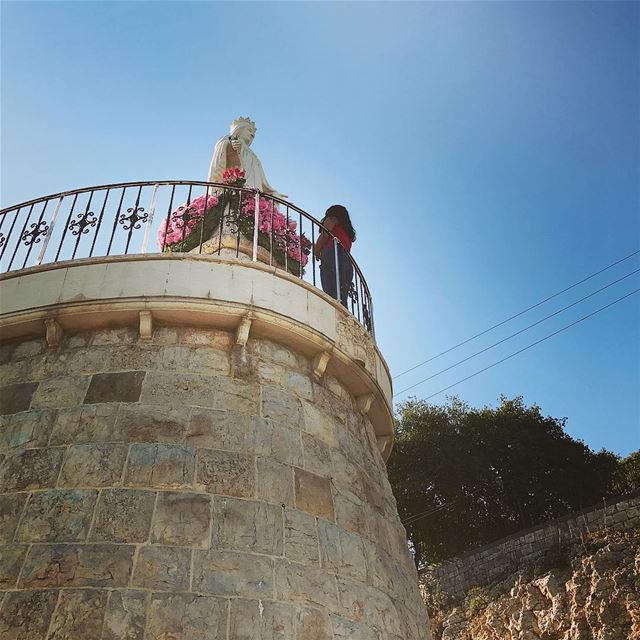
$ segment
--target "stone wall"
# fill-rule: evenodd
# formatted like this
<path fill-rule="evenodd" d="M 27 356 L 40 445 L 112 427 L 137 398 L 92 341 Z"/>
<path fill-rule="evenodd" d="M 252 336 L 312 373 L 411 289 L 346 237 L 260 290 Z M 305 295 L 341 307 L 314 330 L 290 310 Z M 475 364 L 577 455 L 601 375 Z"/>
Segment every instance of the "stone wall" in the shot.
<path fill-rule="evenodd" d="M 559 546 L 580 542 L 585 535 L 603 530 L 624 531 L 640 527 L 640 491 L 638 493 L 605 503 L 602 507 L 587 509 L 518 533 L 451 560 L 428 571 L 421 577 L 422 587 L 425 593 L 442 595 L 446 598 L 461 599 L 471 587 L 485 584 L 524 565 L 534 563 Z"/>
<path fill-rule="evenodd" d="M 233 334 L 221 331 L 158 327 L 151 340 L 141 341 L 133 329 L 112 329 L 66 336 L 58 349 L 47 349 L 43 339 L 2 346 L 0 448 L 0 636 L 5 640 L 274 640 L 420 640 L 429 637 L 427 617 L 419 597 L 415 572 L 371 424 L 357 410 L 348 392 L 333 378 L 314 379 L 307 358 L 271 341 L 250 338 L 245 348 L 235 347 Z"/>

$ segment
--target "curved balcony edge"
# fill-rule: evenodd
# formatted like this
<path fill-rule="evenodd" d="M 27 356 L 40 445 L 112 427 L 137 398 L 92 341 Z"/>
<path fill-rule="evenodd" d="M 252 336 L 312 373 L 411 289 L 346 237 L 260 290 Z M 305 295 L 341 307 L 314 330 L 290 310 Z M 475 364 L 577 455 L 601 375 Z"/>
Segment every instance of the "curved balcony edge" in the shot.
<path fill-rule="evenodd" d="M 394 435 L 391 376 L 387 365 L 371 336 L 342 305 L 310 284 L 277 268 L 255 262 L 201 255 L 179 254 L 145 254 L 71 260 L 0 274 L 0 298 L 3 302 L 0 317 L 0 341 L 10 341 L 45 335 L 50 348 L 58 345 L 61 334 L 114 326 L 138 326 L 141 340 L 153 338 L 153 326 L 178 325 L 218 328 L 236 333 L 236 344 L 242 345 L 251 336 L 266 338 L 292 347 L 310 359 L 313 374 L 319 378 L 326 373 L 338 379 L 352 396 L 358 409 L 372 424 L 381 455 L 386 461 L 391 451 Z"/>

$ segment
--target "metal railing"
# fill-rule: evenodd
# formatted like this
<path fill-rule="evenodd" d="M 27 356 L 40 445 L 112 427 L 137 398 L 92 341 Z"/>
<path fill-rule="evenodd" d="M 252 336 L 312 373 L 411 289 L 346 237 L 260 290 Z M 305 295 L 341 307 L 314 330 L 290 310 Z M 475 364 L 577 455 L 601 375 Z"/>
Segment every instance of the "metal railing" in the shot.
<path fill-rule="evenodd" d="M 374 330 L 371 294 L 362 272 L 350 254 L 342 249 L 338 239 L 315 218 L 290 202 L 240 186 L 196 181 L 169 180 L 121 183 L 78 189 L 42 197 L 0 210 L 0 273 L 61 261 L 103 256 L 168 252 L 220 255 L 260 261 L 282 269 L 316 286 L 323 280 L 325 290 L 344 305 L 373 336 Z M 325 248 L 322 268 L 314 260 L 313 249 L 321 232 L 328 238 L 329 253 Z"/>

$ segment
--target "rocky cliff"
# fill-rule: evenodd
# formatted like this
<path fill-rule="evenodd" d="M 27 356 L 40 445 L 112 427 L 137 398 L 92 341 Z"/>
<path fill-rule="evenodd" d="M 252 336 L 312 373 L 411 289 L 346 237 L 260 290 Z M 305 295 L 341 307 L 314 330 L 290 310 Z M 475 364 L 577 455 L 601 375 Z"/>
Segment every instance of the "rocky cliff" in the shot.
<path fill-rule="evenodd" d="M 434 640 L 640 640 L 640 528 L 625 532 L 600 532 L 586 536 L 581 541 L 552 548 L 538 561 L 502 576 L 486 586 L 470 589 L 462 602 L 447 601 L 435 594 L 427 598 Z"/>

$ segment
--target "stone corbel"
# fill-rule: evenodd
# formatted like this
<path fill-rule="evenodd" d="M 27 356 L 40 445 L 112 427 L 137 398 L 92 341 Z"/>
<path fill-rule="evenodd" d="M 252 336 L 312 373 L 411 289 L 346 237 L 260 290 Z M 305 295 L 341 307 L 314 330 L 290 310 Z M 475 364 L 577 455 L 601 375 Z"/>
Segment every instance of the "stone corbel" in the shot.
<path fill-rule="evenodd" d="M 312 372 L 316 380 L 320 380 L 324 374 L 326 370 L 327 365 L 331 357 L 331 351 L 322 351 L 313 358 L 312 365 Z"/>
<path fill-rule="evenodd" d="M 151 340 L 153 336 L 153 317 L 151 311 L 145 310 L 139 311 L 139 336 L 141 340 Z"/>
<path fill-rule="evenodd" d="M 248 340 L 251 327 L 253 319 L 253 315 L 250 313 L 242 317 L 236 331 L 236 335 L 235 344 L 244 347 Z"/>
<path fill-rule="evenodd" d="M 54 317 L 45 319 L 46 340 L 48 347 L 53 348 L 59 346 L 64 336 L 64 330 Z"/>
<path fill-rule="evenodd" d="M 367 394 L 361 395 L 356 398 L 356 404 L 358 409 L 362 415 L 367 415 L 375 398 L 374 393 Z"/>
<path fill-rule="evenodd" d="M 392 435 L 381 435 L 376 437 L 377 445 L 380 452 L 383 458 L 386 459 L 390 451 L 393 441 Z"/>

